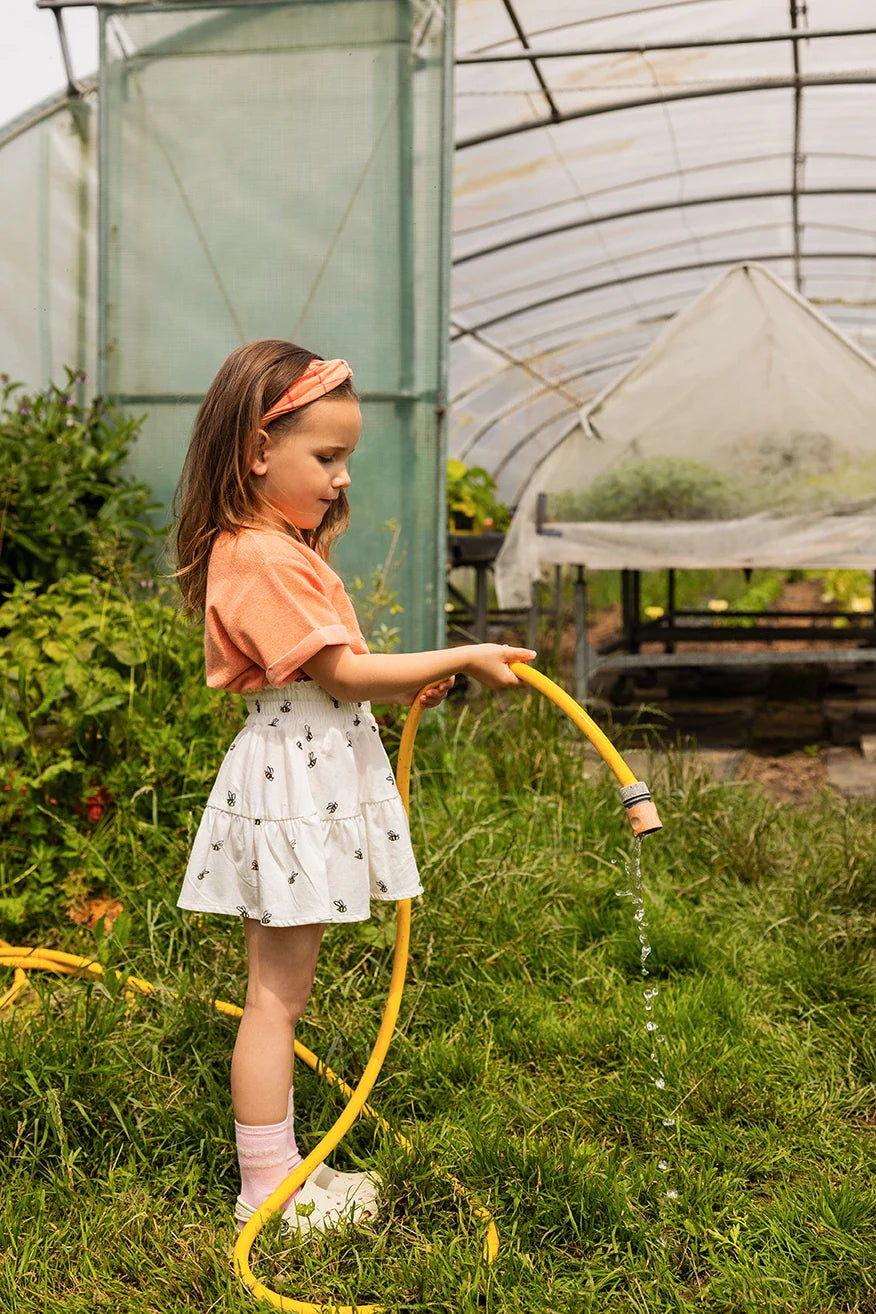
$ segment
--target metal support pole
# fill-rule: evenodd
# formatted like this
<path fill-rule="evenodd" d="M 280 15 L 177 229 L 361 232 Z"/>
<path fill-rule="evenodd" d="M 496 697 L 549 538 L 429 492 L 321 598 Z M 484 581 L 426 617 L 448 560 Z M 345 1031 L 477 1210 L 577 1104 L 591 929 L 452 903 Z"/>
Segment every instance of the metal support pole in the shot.
<path fill-rule="evenodd" d="M 534 580 L 531 585 L 531 602 L 527 622 L 527 647 L 537 651 L 537 640 L 539 624 L 539 580 Z"/>
<path fill-rule="evenodd" d="M 479 641 L 485 642 L 487 638 L 487 611 L 488 589 L 488 564 L 480 563 L 474 566 L 475 576 L 475 599 L 474 632 Z"/>
<path fill-rule="evenodd" d="M 554 645 L 555 657 L 559 662 L 562 634 L 563 610 L 563 597 L 562 568 L 561 564 L 556 564 L 554 570 Z"/>
<path fill-rule="evenodd" d="M 576 700 L 583 705 L 587 699 L 589 691 L 590 649 L 587 631 L 587 586 L 584 568 L 579 565 L 574 586 L 575 652 L 575 668 L 574 683 Z"/>
<path fill-rule="evenodd" d="M 671 629 L 674 628 L 676 603 L 675 573 L 674 569 L 670 568 L 667 573 L 667 612 L 666 616 L 667 628 Z M 675 650 L 675 645 L 667 640 L 665 647 L 665 651 L 672 654 Z"/>

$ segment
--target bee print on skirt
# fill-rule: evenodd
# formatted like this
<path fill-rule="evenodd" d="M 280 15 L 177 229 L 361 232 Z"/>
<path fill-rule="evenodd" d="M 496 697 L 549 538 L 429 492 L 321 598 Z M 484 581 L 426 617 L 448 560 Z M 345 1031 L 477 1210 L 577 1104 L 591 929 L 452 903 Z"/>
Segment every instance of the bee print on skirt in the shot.
<path fill-rule="evenodd" d="M 204 879 L 209 873 L 209 869 L 204 869 L 197 874 L 197 878 L 199 881 Z"/>
<path fill-rule="evenodd" d="M 221 850 L 224 844 L 224 840 L 218 840 L 220 841 L 211 842 L 211 848 L 215 851 Z"/>
<path fill-rule="evenodd" d="M 287 713 L 291 711 L 291 703 L 287 700 L 281 705 L 280 709 L 281 713 Z"/>
<path fill-rule="evenodd" d="M 308 767 L 314 767 L 318 759 L 317 759 L 311 750 L 308 755 Z"/>
<path fill-rule="evenodd" d="M 357 848 L 354 853 L 354 858 L 359 860 L 363 860 L 364 856 L 361 848 Z"/>
<path fill-rule="evenodd" d="M 268 925 L 272 919 L 272 912 L 265 910 L 262 915 L 260 921 L 262 925 Z"/>
<path fill-rule="evenodd" d="M 400 837 L 398 833 L 392 830 L 386 831 L 388 838 L 392 841 L 397 841 Z"/>
<path fill-rule="evenodd" d="M 279 718 L 275 717 L 268 723 L 272 727 L 276 727 L 279 723 Z"/>
<path fill-rule="evenodd" d="M 304 726 L 305 736 L 306 741 L 310 742 L 313 738 L 313 734 L 309 725 L 305 724 Z"/>
<path fill-rule="evenodd" d="M 242 917 L 246 918 L 248 914 L 247 913 L 247 908 L 243 905 L 238 905 L 236 910 Z"/>
<path fill-rule="evenodd" d="M 292 885 L 295 883 L 296 879 L 299 874 L 297 871 L 293 871 L 288 878 L 288 884 Z"/>
<path fill-rule="evenodd" d="M 388 892 L 388 888 L 384 882 L 378 879 L 376 883 L 379 890 L 384 894 Z"/>
<path fill-rule="evenodd" d="M 274 778 L 274 769 L 270 766 L 265 766 L 264 773 L 265 777 L 268 781 L 272 781 Z"/>
<path fill-rule="evenodd" d="M 348 730 L 345 735 L 347 746 L 352 749 L 353 745 L 352 740 L 352 736 Z"/>
<path fill-rule="evenodd" d="M 231 808 L 235 807 L 236 803 L 236 793 L 228 790 L 227 795 L 227 806 Z"/>
<path fill-rule="evenodd" d="M 338 807 L 338 802 L 331 802 L 326 805 L 326 811 L 330 814 L 334 814 Z"/>
<path fill-rule="evenodd" d="M 344 914 L 347 910 L 347 906 L 342 899 L 338 899 L 333 901 L 333 905 L 337 910 L 339 912 Z"/>

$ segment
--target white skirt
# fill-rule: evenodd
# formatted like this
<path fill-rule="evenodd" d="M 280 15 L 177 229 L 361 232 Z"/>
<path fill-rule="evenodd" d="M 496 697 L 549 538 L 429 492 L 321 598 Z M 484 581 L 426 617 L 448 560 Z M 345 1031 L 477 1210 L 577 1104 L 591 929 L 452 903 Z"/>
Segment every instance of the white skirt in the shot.
<path fill-rule="evenodd" d="M 253 918 L 274 926 L 361 921 L 370 917 L 370 898 L 398 901 L 423 893 L 404 809 L 369 702 L 339 703 L 311 680 L 245 695 L 250 714 L 221 764 L 194 842 L 177 906 L 187 910 Z"/>

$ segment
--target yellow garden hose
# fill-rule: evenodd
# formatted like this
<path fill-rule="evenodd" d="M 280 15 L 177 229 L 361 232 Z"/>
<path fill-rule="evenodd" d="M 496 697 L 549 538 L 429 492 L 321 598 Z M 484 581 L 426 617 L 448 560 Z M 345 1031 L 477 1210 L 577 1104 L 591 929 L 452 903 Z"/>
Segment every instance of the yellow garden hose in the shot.
<path fill-rule="evenodd" d="M 297 1301 L 269 1289 L 253 1275 L 249 1260 L 252 1245 L 268 1220 L 336 1147 L 361 1111 L 376 1119 L 384 1129 L 392 1131 L 366 1102 L 378 1076 L 390 1044 L 400 1008 L 408 957 L 410 933 L 410 899 L 398 901 L 396 941 L 389 992 L 374 1048 L 357 1087 L 352 1090 L 296 1039 L 295 1054 L 344 1093 L 348 1102 L 342 1114 L 301 1164 L 278 1186 L 246 1224 L 237 1239 L 232 1258 L 235 1271 L 254 1296 L 280 1310 L 303 1314 L 377 1314 L 384 1308 L 377 1305 L 339 1306 Z M 550 698 L 584 733 L 615 774 L 635 835 L 644 835 L 662 827 L 646 786 L 637 780 L 627 764 L 588 714 L 554 682 L 521 662 L 510 667 L 516 676 Z M 26 970 L 41 970 L 99 978 L 105 973 L 102 965 L 87 958 L 38 947 L 12 947 L 0 941 L 0 966 L 14 968 L 13 984 L 0 997 L 0 1009 L 10 1005 L 26 983 Z M 409 709 L 400 743 L 396 775 L 400 795 L 408 813 L 413 747 L 422 712 L 418 695 Z M 488 1210 L 473 1205 L 474 1215 L 487 1223 L 484 1252 L 490 1263 L 498 1253 L 498 1233 Z M 125 989 L 151 995 L 156 987 L 139 977 L 124 977 Z M 242 1009 L 225 1001 L 214 1000 L 217 1011 L 240 1017 Z M 410 1147 L 402 1135 L 394 1132 L 396 1141 Z"/>

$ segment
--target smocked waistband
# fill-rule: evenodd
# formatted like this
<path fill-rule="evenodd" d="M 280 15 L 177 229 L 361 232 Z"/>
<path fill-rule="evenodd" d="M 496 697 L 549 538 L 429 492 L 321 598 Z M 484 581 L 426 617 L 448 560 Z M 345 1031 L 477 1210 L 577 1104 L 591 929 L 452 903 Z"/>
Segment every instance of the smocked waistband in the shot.
<path fill-rule="evenodd" d="M 335 699 L 313 681 L 299 681 L 280 688 L 267 687 L 244 695 L 250 718 L 260 719 L 264 717 L 271 719 L 306 711 L 311 717 L 322 716 L 336 723 L 339 715 L 349 713 L 352 720 L 358 715 L 371 715 L 370 702 L 366 700 L 345 702 Z"/>

